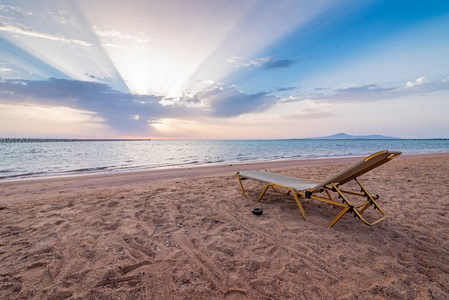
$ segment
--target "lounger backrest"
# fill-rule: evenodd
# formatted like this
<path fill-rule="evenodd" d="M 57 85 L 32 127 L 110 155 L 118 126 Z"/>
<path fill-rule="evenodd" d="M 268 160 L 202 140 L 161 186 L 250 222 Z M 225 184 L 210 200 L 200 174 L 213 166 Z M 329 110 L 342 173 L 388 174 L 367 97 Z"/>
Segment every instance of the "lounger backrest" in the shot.
<path fill-rule="evenodd" d="M 344 184 L 354 179 L 387 162 L 400 155 L 402 152 L 384 150 L 371 155 L 358 162 L 344 170 L 335 175 L 327 180 L 322 182 L 313 188 L 311 191 L 315 191 L 331 183 L 333 183 L 337 186 Z"/>

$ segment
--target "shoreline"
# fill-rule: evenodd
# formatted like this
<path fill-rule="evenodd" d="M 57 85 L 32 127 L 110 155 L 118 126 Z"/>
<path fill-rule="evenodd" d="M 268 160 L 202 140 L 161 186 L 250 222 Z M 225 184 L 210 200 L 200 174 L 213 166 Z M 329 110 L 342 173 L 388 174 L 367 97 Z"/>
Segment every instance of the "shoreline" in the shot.
<path fill-rule="evenodd" d="M 355 163 L 366 156 L 358 156 L 356 157 L 332 158 L 306 159 L 230 164 L 211 166 L 195 166 L 183 168 L 172 168 L 143 171 L 137 171 L 110 173 L 88 174 L 61 176 L 56 177 L 23 179 L 0 181 L 0 190 L 14 189 L 17 191 L 12 195 L 0 191 L 0 205 L 5 205 L 13 203 L 16 201 L 27 201 L 31 198 L 40 199 L 42 195 L 48 192 L 55 192 L 69 190 L 74 194 L 79 190 L 91 189 L 94 190 L 117 189 L 124 187 L 132 188 L 139 190 L 146 186 L 156 186 L 182 182 L 189 180 L 220 178 L 227 176 L 234 176 L 236 172 L 248 170 L 267 170 L 278 172 L 315 167 L 342 165 Z M 431 154 L 402 154 L 393 161 L 427 158 L 449 157 L 449 153 L 433 153 Z M 5 195 L 14 197 L 1 197 Z"/>
<path fill-rule="evenodd" d="M 224 175 L 230 172 L 234 172 L 253 169 L 269 169 L 273 170 L 294 167 L 313 165 L 348 163 L 353 163 L 366 156 L 345 156 L 343 157 L 293 159 L 243 162 L 231 163 L 220 163 L 197 165 L 158 168 L 154 169 L 138 170 L 88 173 L 40 176 L 24 178 L 0 179 L 0 187 L 4 184 L 12 183 L 10 184 L 25 183 L 39 181 L 51 181 L 68 180 L 82 178 L 91 179 L 100 178 L 113 178 L 125 176 L 144 176 L 151 180 L 161 181 L 182 178 L 194 177 L 219 174 Z M 407 159 L 427 157 L 433 157 L 448 156 L 449 152 L 439 152 L 437 153 L 430 153 L 402 154 L 396 159 Z"/>

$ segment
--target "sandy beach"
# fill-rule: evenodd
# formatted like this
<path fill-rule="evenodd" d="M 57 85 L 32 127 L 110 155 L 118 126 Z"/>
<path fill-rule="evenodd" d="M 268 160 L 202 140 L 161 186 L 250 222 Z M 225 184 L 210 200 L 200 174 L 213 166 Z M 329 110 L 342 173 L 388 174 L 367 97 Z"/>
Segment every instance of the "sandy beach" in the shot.
<path fill-rule="evenodd" d="M 308 199 L 301 200 L 309 221 L 302 218 L 293 197 L 269 191 L 260 204 L 255 201 L 263 186 L 256 182 L 244 181 L 250 199 L 242 196 L 234 172 L 243 170 L 264 169 L 287 175 L 323 181 L 361 158 L 301 160 L 160 170 L 143 172 L 121 173 L 0 182 L 0 299 L 319 299 L 449 299 L 449 152 L 444 154 L 404 155 L 359 178 L 362 183 L 371 193 L 380 195 L 379 204 L 387 214 L 387 219 L 372 228 L 347 214 L 331 228 L 325 227 L 340 210 L 328 204 Z M 258 217 L 250 212 L 255 207 L 263 208 L 264 214 Z"/>

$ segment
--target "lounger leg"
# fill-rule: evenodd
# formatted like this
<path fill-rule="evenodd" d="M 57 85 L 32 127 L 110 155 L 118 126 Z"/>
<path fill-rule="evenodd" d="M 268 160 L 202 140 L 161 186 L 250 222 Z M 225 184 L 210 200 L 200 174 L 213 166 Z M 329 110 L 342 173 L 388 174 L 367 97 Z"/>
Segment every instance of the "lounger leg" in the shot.
<path fill-rule="evenodd" d="M 262 198 L 269 187 L 273 185 L 271 184 L 267 184 L 262 192 L 259 197 L 257 201 L 259 202 Z"/>
<path fill-rule="evenodd" d="M 345 208 L 326 226 L 328 227 L 332 227 L 346 212 L 351 208 Z"/>
<path fill-rule="evenodd" d="M 288 193 L 292 193 L 294 197 L 300 211 L 304 219 L 307 220 L 305 212 L 300 201 L 297 193 L 291 188 L 283 186 L 280 187 L 284 188 L 288 190 Z M 269 187 L 272 186 L 270 187 L 274 188 L 274 185 L 270 183 L 266 185 L 259 197 L 257 201 L 260 201 Z"/>
<path fill-rule="evenodd" d="M 334 201 L 331 194 L 330 194 L 329 190 L 325 189 L 327 190 L 325 190 L 327 194 L 329 199 L 333 201 Z M 333 205 L 334 207 L 337 205 Z"/>
<path fill-rule="evenodd" d="M 371 203 L 367 203 L 359 212 L 361 215 L 371 204 Z"/>
<path fill-rule="evenodd" d="M 337 187 L 333 182 L 332 184 L 333 188 L 342 198 L 344 202 L 347 206 L 326 226 L 328 227 L 332 227 L 345 213 L 354 208 L 343 194 Z"/>
<path fill-rule="evenodd" d="M 237 178 L 240 186 L 241 188 L 242 194 L 245 198 L 246 196 L 246 194 L 244 190 L 240 175 L 239 173 L 236 173 Z"/>
<path fill-rule="evenodd" d="M 374 199 L 366 190 L 362 185 L 356 178 L 355 180 L 357 183 L 361 188 L 370 201 L 370 203 L 366 206 L 359 212 L 362 213 L 372 204 L 379 210 L 383 217 L 382 219 L 384 219 L 386 215 Z"/>
<path fill-rule="evenodd" d="M 288 188 L 289 192 L 291 192 L 293 195 L 297 204 L 302 215 L 304 219 L 305 220 L 307 221 L 306 215 L 301 203 L 299 199 L 298 195 L 292 188 Z"/>
<path fill-rule="evenodd" d="M 371 197 L 356 178 L 355 180 L 366 194 L 370 201 L 359 211 L 358 212 L 357 207 L 352 206 L 351 204 L 343 194 L 337 187 L 333 182 L 332 185 L 335 191 L 342 197 L 344 202 L 344 203 L 349 206 L 347 207 L 340 212 L 340 214 L 327 226 L 329 227 L 333 226 L 346 212 L 350 211 L 354 212 L 355 216 L 357 216 L 361 221 L 367 225 L 372 226 L 378 223 L 383 220 L 386 216 L 382 209 L 379 207 L 375 201 L 372 196 Z M 382 216 L 377 220 L 371 223 L 367 222 L 361 215 L 372 203 L 376 208 L 378 208 Z"/>

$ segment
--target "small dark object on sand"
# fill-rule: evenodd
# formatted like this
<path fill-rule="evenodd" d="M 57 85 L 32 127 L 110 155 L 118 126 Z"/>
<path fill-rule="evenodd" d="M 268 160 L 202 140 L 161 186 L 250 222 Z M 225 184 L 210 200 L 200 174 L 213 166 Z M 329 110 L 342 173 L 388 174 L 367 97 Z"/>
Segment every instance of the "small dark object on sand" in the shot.
<path fill-rule="evenodd" d="M 258 215 L 262 215 L 263 211 L 261 208 L 254 208 L 252 211 L 253 214 Z"/>

